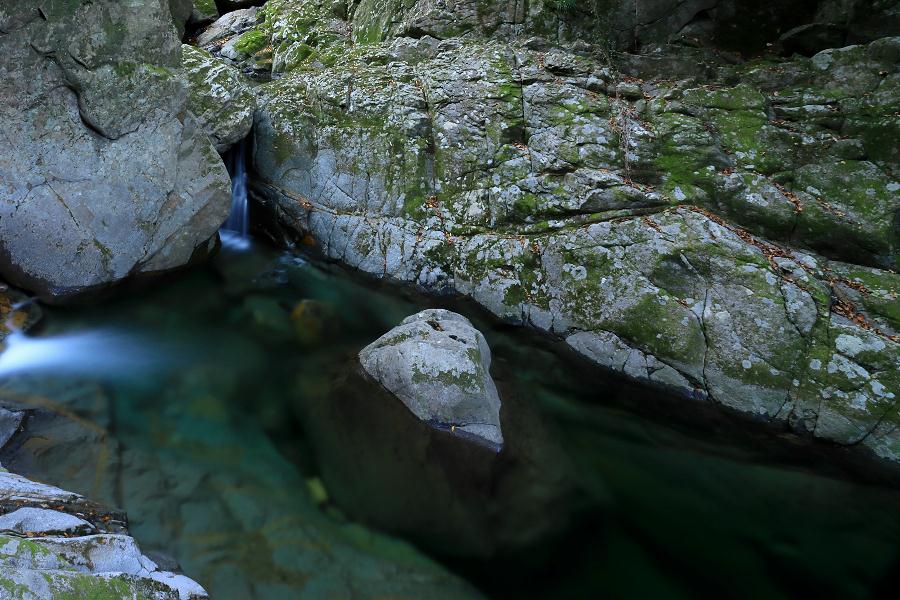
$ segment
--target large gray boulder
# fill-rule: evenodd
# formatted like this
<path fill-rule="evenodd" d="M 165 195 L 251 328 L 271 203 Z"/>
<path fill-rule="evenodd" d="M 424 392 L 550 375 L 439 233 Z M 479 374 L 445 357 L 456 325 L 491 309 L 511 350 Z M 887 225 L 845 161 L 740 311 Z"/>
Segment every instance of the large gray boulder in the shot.
<path fill-rule="evenodd" d="M 396 327 L 362 350 L 359 357 L 364 370 L 376 381 L 393 394 L 418 418 L 431 426 L 486 445 L 499 451 L 504 444 L 500 424 L 500 398 L 490 373 L 491 353 L 484 336 L 463 316 L 446 310 L 433 309 L 423 311 L 405 319 Z"/>
<path fill-rule="evenodd" d="M 167 3 L 152 0 L 50 3 L 27 0 L 0 9 L 0 71 L 0 134 L 11 150 L 0 155 L 0 274 L 11 282 L 49 297 L 64 297 L 121 280 L 130 275 L 163 271 L 179 267 L 210 249 L 209 242 L 229 212 L 229 183 L 225 167 L 187 109 L 187 83 L 181 68 L 180 45 L 172 26 Z"/>
<path fill-rule="evenodd" d="M 426 310 L 408 317 L 360 353 L 361 368 L 351 363 L 336 366 L 329 378 L 328 392 L 301 400 L 295 405 L 316 458 L 318 471 L 330 498 L 354 521 L 365 523 L 443 555 L 477 558 L 512 556 L 546 547 L 569 527 L 582 505 L 576 466 L 547 416 L 522 389 L 532 383 L 516 384 L 512 371 L 521 365 L 493 360 L 482 336 L 463 316 L 444 310 Z"/>

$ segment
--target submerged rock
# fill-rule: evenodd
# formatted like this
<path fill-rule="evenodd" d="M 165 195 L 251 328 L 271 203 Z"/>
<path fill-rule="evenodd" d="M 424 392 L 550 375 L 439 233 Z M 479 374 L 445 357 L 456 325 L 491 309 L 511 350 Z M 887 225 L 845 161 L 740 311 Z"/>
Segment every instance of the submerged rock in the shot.
<path fill-rule="evenodd" d="M 24 411 L 11 411 L 0 406 L 0 448 L 2 448 L 12 436 L 16 433 L 22 422 L 24 415 Z"/>
<path fill-rule="evenodd" d="M 0 136 L 12 146 L 0 155 L 0 274 L 10 282 L 48 297 L 66 297 L 131 276 L 177 268 L 204 253 L 229 210 L 229 181 L 223 163 L 187 110 L 187 82 L 181 69 L 180 50 L 166 2 L 75 1 L 50 3 L 26 0 L 5 7 L 0 15 L 0 68 L 5 72 L 0 90 Z"/>
<path fill-rule="evenodd" d="M 305 299 L 295 305 L 291 311 L 290 318 L 297 341 L 303 346 L 312 347 L 319 346 L 325 343 L 334 336 L 338 334 L 340 322 L 333 304 L 319 300 Z"/>
<path fill-rule="evenodd" d="M 220 363 L 205 369 L 192 365 L 170 381 L 164 402 L 174 410 L 163 421 L 149 417 L 159 412 L 159 395 L 110 397 L 108 389 L 66 378 L 57 382 L 48 377 L 18 377 L 5 380 L 0 405 L 24 415 L 22 425 L 0 450 L 0 459 L 6 467 L 32 478 L 63 484 L 107 505 L 123 506 L 134 519 L 130 524 L 124 513 L 87 500 L 81 495 L 11 474 L 0 489 L 0 515 L 25 508 L 46 508 L 78 516 L 95 527 L 94 537 L 60 548 L 57 534 L 50 556 L 87 553 L 94 558 L 100 542 L 108 542 L 120 550 L 102 560 L 131 568 L 136 558 L 150 571 L 148 576 L 123 575 L 112 577 L 111 598 L 132 598 L 131 587 L 150 586 L 136 597 L 180 598 L 170 588 L 190 590 L 194 583 L 186 576 L 171 573 L 182 570 L 201 583 L 213 598 L 290 599 L 301 597 L 348 597 L 363 589 L 373 596 L 456 600 L 482 598 L 477 591 L 408 544 L 360 526 L 328 518 L 305 494 L 304 478 L 276 447 L 258 421 L 260 406 L 248 407 L 247 416 L 222 422 L 222 416 L 234 410 L 235 377 L 223 377 Z M 91 574 L 66 571 L 52 574 L 60 587 L 81 585 L 91 593 L 105 583 Z M 47 570 L 16 570 L 16 580 L 37 591 L 28 599 L 54 597 L 40 582 Z M 254 354 L 253 344 L 240 348 L 241 364 L 266 358 Z M 141 544 L 138 552 L 113 534 L 131 535 Z M 141 438 L 128 424 L 137 422 L 149 425 Z M 0 591 L 6 573 L 0 556 Z M 203 293 L 193 301 L 206 307 Z M 158 567 L 150 568 L 142 557 L 150 558 Z"/>
<path fill-rule="evenodd" d="M 360 362 L 367 373 L 394 395 L 418 418 L 431 426 L 489 446 L 499 451 L 504 444 L 500 424 L 500 398 L 490 373 L 491 354 L 484 336 L 463 316 L 446 310 L 435 309 L 422 311 L 403 320 L 400 324 L 360 352 Z"/>

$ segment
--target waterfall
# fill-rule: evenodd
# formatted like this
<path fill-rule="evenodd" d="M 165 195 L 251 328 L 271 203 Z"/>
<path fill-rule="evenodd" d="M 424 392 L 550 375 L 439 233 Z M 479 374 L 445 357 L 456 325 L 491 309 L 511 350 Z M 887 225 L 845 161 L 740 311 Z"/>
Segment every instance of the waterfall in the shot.
<path fill-rule="evenodd" d="M 230 216 L 220 230 L 220 237 L 224 245 L 231 249 L 247 249 L 251 243 L 248 233 L 248 199 L 245 148 L 247 144 L 245 140 L 236 145 L 228 154 L 227 166 L 231 176 L 232 186 L 232 200 Z"/>

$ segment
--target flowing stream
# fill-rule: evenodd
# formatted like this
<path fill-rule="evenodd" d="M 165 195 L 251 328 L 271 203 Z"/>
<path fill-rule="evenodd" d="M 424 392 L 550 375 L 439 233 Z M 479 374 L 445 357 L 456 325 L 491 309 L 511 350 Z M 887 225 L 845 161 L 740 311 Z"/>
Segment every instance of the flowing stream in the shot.
<path fill-rule="evenodd" d="M 0 396 L 36 411 L 18 443 L 0 453 L 4 467 L 124 508 L 141 547 L 172 557 L 218 599 L 260 599 L 381 596 L 527 598 L 864 597 L 896 590 L 900 559 L 900 491 L 874 474 L 855 479 L 842 453 L 614 379 L 593 375 L 558 345 L 487 318 L 471 306 L 406 295 L 256 244 L 240 252 L 227 247 L 210 263 L 157 286 L 79 308 L 47 308 L 42 326 L 27 336 L 12 337 L 0 361 Z M 502 463 L 488 476 L 493 485 L 465 487 L 483 474 L 477 461 L 446 462 L 441 445 L 417 445 L 412 425 L 396 430 L 385 413 L 397 413 L 356 376 L 355 356 L 359 349 L 418 309 L 441 304 L 465 312 L 486 335 L 494 356 L 492 370 L 503 399 L 505 437 L 516 460 Z M 395 450 L 399 447 L 429 458 L 413 461 Z"/>
<path fill-rule="evenodd" d="M 231 210 L 227 220 L 221 229 L 220 235 L 223 245 L 239 250 L 245 250 L 250 246 L 249 229 L 248 182 L 246 163 L 246 153 L 249 140 L 245 139 L 233 147 L 229 152 L 226 158 L 226 163 L 232 183 L 232 197 Z"/>

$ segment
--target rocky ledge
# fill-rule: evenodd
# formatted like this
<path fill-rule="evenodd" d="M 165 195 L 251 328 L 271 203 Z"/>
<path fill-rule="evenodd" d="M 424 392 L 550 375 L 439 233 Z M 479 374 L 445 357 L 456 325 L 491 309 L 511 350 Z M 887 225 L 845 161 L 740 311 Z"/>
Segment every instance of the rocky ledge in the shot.
<path fill-rule="evenodd" d="M 783 18 L 803 19 L 789 35 L 759 14 L 730 2 L 655 2 L 651 13 L 631 12 L 641 22 L 625 28 L 628 2 L 613 2 L 607 11 L 560 2 L 447 2 L 343 3 L 271 0 L 259 11 L 235 15 L 204 42 L 219 59 L 272 80 L 253 89 L 258 101 L 253 134 L 253 194 L 275 216 L 285 236 L 316 246 L 325 256 L 375 276 L 410 283 L 430 292 L 468 295 L 504 320 L 528 325 L 557 336 L 598 366 L 700 401 L 715 403 L 840 444 L 862 446 L 889 460 L 900 460 L 900 277 L 900 209 L 896 136 L 900 128 L 900 38 L 888 37 L 896 11 L 888 5 L 830 17 L 825 1 L 810 15 L 785 5 Z M 751 41 L 726 36 L 745 17 L 762 21 Z"/>
<path fill-rule="evenodd" d="M 150 598 L 158 600 L 198 600 L 209 597 L 200 585 L 183 575 L 160 569 L 155 562 L 142 554 L 134 539 L 128 535 L 125 515 L 91 503 L 79 495 L 8 472 L 0 466 L 0 596 L 12 600 L 36 600 L 44 598 Z M 0 413 L 1 433 L 7 429 L 3 420 L 13 413 L 1 409 L 7 416 Z M 7 440 L 0 438 L 0 447 Z"/>

